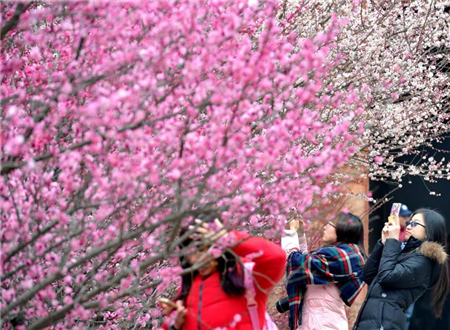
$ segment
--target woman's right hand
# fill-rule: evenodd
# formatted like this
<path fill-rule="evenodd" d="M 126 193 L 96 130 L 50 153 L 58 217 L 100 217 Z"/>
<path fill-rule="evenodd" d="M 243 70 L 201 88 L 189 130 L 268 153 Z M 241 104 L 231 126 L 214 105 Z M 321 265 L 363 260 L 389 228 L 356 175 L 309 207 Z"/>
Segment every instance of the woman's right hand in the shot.
<path fill-rule="evenodd" d="M 202 235 L 203 239 L 206 239 L 213 242 L 217 241 L 220 237 L 225 236 L 229 233 L 228 232 L 220 221 L 219 219 L 215 219 L 214 222 L 216 228 L 211 228 L 211 226 L 207 223 L 201 222 L 203 221 L 199 219 L 195 219 L 195 223 L 199 226 L 196 229 L 196 234 Z M 195 228 L 193 225 L 189 226 L 189 230 L 194 230 Z"/>
<path fill-rule="evenodd" d="M 290 231 L 291 230 L 296 231 L 302 234 L 304 231 L 304 224 L 302 219 L 300 218 L 295 218 L 291 220 L 287 223 L 287 226 Z"/>

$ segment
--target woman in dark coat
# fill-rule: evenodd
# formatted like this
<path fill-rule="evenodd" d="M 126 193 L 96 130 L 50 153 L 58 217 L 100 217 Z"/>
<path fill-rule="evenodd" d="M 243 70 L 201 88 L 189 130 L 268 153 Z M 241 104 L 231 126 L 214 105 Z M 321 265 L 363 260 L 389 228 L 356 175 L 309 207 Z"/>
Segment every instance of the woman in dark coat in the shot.
<path fill-rule="evenodd" d="M 361 308 L 353 330 L 370 330 L 375 329 L 404 330 L 406 325 L 405 310 L 428 289 L 433 290 L 433 310 L 436 316 L 440 317 L 448 293 L 449 281 L 446 248 L 446 232 L 444 218 L 437 212 L 427 209 L 418 209 L 411 217 L 407 224 L 405 239 L 403 243 L 398 240 L 400 229 L 397 219 L 390 223 L 386 223 L 382 233 L 382 239 L 378 242 L 368 260 L 363 271 L 363 279 L 369 286 L 367 297 Z"/>

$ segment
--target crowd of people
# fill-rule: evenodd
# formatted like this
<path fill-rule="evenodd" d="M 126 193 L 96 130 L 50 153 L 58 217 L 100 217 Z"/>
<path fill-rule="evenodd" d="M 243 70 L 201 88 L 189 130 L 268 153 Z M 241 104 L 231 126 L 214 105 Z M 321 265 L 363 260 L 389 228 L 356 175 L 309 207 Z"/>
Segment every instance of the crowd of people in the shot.
<path fill-rule="evenodd" d="M 403 205 L 399 215 L 384 224 L 380 239 L 368 257 L 363 246 L 363 224 L 360 218 L 350 213 L 339 213 L 325 225 L 320 249 L 309 251 L 301 217 L 293 217 L 286 225 L 280 246 L 261 237 L 253 237 L 238 231 L 226 231 L 216 217 L 211 215 L 198 216 L 180 235 L 184 238 L 179 249 L 196 248 L 180 258 L 181 267 L 192 270 L 184 274 L 177 296 L 170 300 L 161 301 L 160 305 L 166 318 L 164 328 L 172 330 L 202 330 L 225 329 L 250 330 L 273 330 L 277 327 L 266 312 L 268 297 L 277 282 L 286 276 L 286 298 L 277 302 L 277 310 L 286 313 L 291 330 L 305 330 L 326 329 L 345 330 L 349 329 L 345 306 L 351 306 L 366 284 L 367 294 L 353 326 L 353 330 L 389 329 L 410 330 L 427 328 L 445 330 L 450 328 L 448 311 L 449 273 L 447 254 L 448 236 L 444 217 L 436 211 L 422 208 L 412 212 Z M 218 240 L 231 237 L 236 244 L 222 250 L 219 255 L 211 252 Z"/>

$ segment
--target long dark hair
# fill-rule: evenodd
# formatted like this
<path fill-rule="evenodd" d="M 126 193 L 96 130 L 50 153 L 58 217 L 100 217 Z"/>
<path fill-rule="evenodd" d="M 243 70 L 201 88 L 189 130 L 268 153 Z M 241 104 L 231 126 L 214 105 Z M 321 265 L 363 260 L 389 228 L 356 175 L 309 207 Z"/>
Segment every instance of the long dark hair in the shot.
<path fill-rule="evenodd" d="M 417 214 L 422 214 L 424 218 L 426 233 L 426 237 L 424 241 L 434 242 L 443 246 L 445 251 L 447 251 L 447 232 L 444 217 L 439 213 L 433 210 L 425 208 L 422 208 L 415 211 L 411 216 L 412 217 Z M 440 317 L 450 288 L 449 269 L 448 261 L 441 265 L 440 265 L 438 281 L 434 285 L 433 292 L 432 305 L 436 318 Z"/>
<path fill-rule="evenodd" d="M 343 243 L 350 244 L 354 244 L 358 245 L 364 257 L 366 257 L 364 249 L 364 235 L 363 224 L 360 218 L 352 213 L 348 213 L 340 212 L 337 216 L 336 220 L 332 222 L 335 224 L 337 240 L 336 244 Z"/>
<path fill-rule="evenodd" d="M 215 260 L 218 262 L 217 269 L 219 273 L 221 282 L 221 287 L 227 295 L 241 295 L 245 294 L 244 275 L 240 258 L 230 251 L 225 250 L 220 257 Z M 186 299 L 188 295 L 194 279 L 198 272 L 194 271 L 195 272 L 190 272 L 182 276 L 182 281 L 180 293 L 178 295 L 174 300 L 182 300 L 186 306 Z M 184 269 L 190 268 L 191 266 L 186 256 L 181 256 L 180 261 L 181 267 Z M 185 248 L 191 245 L 194 241 L 191 237 L 188 237 L 180 243 L 180 248 Z M 195 219 L 199 219 L 208 222 L 215 219 L 208 214 L 206 215 L 203 214 L 195 217 Z M 180 236 L 182 236 L 188 231 L 185 227 L 181 231 Z"/>

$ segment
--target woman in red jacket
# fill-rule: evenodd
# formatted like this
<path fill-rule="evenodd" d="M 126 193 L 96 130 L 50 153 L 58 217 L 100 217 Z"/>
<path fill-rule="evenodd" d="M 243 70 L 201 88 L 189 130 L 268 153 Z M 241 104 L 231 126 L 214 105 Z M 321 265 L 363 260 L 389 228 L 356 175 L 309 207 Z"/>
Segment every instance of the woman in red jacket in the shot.
<path fill-rule="evenodd" d="M 216 240 L 218 236 L 228 236 L 235 239 L 237 245 L 227 250 L 219 257 L 215 259 L 210 255 L 211 247 L 207 246 L 197 252 L 187 255 L 182 264 L 182 268 L 188 268 L 194 265 L 204 264 L 199 270 L 182 276 L 182 284 L 181 291 L 175 299 L 177 306 L 175 323 L 170 327 L 176 330 L 211 330 L 219 328 L 224 329 L 253 330 L 245 295 L 243 264 L 245 256 L 253 255 L 254 265 L 252 275 L 254 285 L 256 292 L 257 315 L 262 329 L 265 323 L 266 306 L 269 293 L 276 283 L 283 277 L 286 260 L 286 254 L 279 246 L 261 237 L 253 237 L 237 231 L 227 232 L 221 228 L 218 233 L 211 230 L 209 225 L 199 220 L 195 220 L 198 226 L 197 232 L 201 234 L 197 239 L 191 236 L 182 243 L 183 247 L 195 245 L 197 240 L 205 241 L 205 238 L 212 237 Z M 223 228 L 217 219 L 216 225 Z"/>

